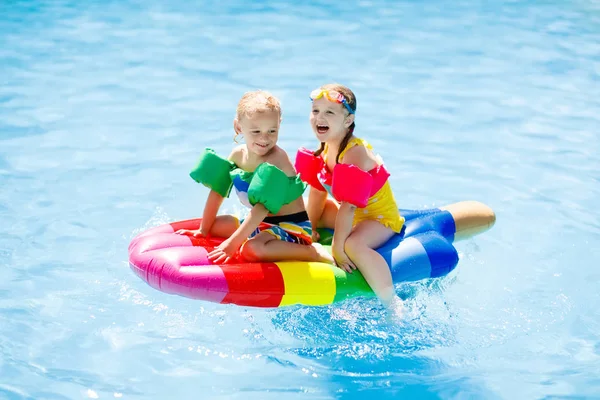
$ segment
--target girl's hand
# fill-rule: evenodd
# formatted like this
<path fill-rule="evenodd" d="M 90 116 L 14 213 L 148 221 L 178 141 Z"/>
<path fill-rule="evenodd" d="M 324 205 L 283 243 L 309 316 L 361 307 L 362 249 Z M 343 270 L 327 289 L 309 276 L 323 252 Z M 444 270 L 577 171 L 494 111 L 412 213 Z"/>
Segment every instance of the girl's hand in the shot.
<path fill-rule="evenodd" d="M 312 241 L 314 242 L 318 242 L 320 239 L 320 235 L 318 231 L 317 230 L 313 230 L 312 235 Z"/>
<path fill-rule="evenodd" d="M 204 237 L 209 238 L 209 234 L 205 234 L 202 230 L 201 228 L 197 230 L 193 230 L 181 229 L 175 232 L 177 234 L 185 235 L 190 236 L 197 237 Z"/>
<path fill-rule="evenodd" d="M 227 239 L 221 243 L 221 244 L 208 254 L 208 259 L 214 264 L 225 264 L 229 262 L 233 257 L 239 248 L 240 247 L 231 241 L 232 240 Z"/>
<path fill-rule="evenodd" d="M 332 250 L 333 256 L 335 260 L 338 267 L 348 273 L 352 273 L 352 271 L 357 269 L 356 265 L 352 262 L 343 249 L 333 245 Z"/>

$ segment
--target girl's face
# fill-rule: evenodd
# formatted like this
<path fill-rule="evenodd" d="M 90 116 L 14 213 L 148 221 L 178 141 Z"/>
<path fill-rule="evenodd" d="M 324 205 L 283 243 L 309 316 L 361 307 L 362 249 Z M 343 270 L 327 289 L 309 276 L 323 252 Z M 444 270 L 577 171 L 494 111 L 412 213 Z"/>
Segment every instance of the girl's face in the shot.
<path fill-rule="evenodd" d="M 261 157 L 266 155 L 276 146 L 280 124 L 280 114 L 276 111 L 265 111 L 263 112 L 257 112 L 249 116 L 244 116 L 239 120 L 234 120 L 234 128 L 237 133 L 242 134 L 249 152 Z"/>
<path fill-rule="evenodd" d="M 343 104 L 333 102 L 324 97 L 313 100 L 310 118 L 310 124 L 317 138 L 321 142 L 340 142 L 346 134 L 349 127 L 354 120 L 354 115 L 347 112 Z"/>

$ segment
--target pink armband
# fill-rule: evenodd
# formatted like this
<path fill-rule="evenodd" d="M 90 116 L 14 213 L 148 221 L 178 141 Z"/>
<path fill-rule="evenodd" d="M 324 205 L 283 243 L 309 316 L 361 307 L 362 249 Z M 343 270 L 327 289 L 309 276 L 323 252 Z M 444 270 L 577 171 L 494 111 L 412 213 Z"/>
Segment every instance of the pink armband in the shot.
<path fill-rule="evenodd" d="M 324 163 L 321 157 L 314 156 L 313 152 L 305 148 L 300 148 L 297 153 L 295 163 L 295 168 L 300 177 L 301 180 L 321 191 L 325 191 L 325 190 L 317 176 L 323 167 Z"/>
<path fill-rule="evenodd" d="M 390 174 L 387 170 L 384 165 L 380 165 L 375 168 L 369 172 L 373 178 L 373 183 L 371 191 L 371 196 L 372 196 L 383 187 L 390 175 Z"/>
<path fill-rule="evenodd" d="M 334 169 L 332 187 L 332 193 L 336 200 L 340 202 L 348 202 L 360 208 L 365 208 L 371 195 L 371 191 L 373 186 L 373 178 L 370 173 L 364 171 L 354 165 L 346 164 L 337 164 Z"/>

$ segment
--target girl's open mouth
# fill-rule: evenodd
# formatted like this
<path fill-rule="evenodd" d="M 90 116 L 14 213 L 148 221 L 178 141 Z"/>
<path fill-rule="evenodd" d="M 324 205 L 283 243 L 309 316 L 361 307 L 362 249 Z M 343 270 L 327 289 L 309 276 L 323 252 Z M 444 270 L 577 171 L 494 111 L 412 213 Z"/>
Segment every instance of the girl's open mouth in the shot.
<path fill-rule="evenodd" d="M 327 125 L 317 125 L 317 131 L 319 134 L 323 134 L 327 132 L 329 128 Z"/>

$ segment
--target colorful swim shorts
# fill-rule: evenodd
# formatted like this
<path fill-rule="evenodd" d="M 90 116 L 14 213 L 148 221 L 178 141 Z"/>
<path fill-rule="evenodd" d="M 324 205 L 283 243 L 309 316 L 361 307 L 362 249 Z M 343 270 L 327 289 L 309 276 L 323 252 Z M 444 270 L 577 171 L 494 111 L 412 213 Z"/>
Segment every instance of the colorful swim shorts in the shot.
<path fill-rule="evenodd" d="M 309 245 L 312 243 L 312 226 L 305 211 L 297 213 L 281 216 L 272 216 L 266 217 L 256 230 L 248 237 L 252 238 L 261 232 L 267 232 L 280 240 L 288 242 Z"/>

